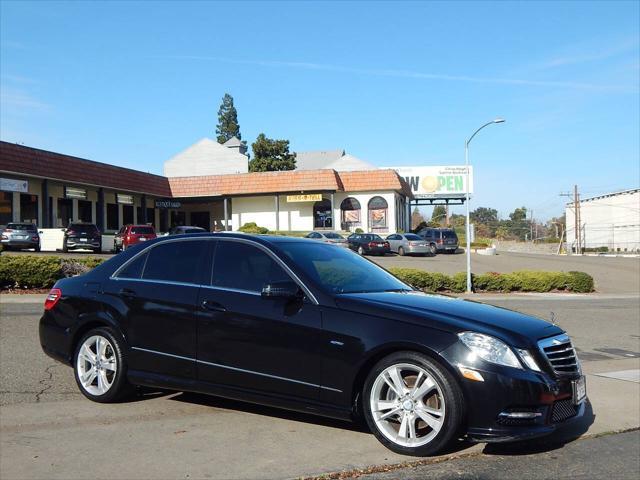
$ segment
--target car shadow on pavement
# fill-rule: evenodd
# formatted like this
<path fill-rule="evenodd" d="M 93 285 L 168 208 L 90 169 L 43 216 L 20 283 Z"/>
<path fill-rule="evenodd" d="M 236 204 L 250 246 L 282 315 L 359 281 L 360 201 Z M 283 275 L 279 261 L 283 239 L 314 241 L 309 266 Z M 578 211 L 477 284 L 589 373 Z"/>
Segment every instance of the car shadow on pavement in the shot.
<path fill-rule="evenodd" d="M 587 432 L 590 426 L 594 423 L 595 417 L 591 403 L 587 400 L 584 413 L 582 417 L 565 425 L 559 426 L 555 432 L 547 436 L 531 440 L 509 443 L 489 443 L 483 448 L 483 453 L 489 455 L 528 455 L 542 453 L 560 449 L 566 444 L 574 441 Z"/>
<path fill-rule="evenodd" d="M 367 425 L 362 422 L 356 421 L 352 422 L 293 411 L 228 399 L 209 395 L 189 392 L 182 392 L 168 398 L 172 400 L 205 406 L 267 416 L 287 420 L 322 426 L 372 435 Z M 468 448 L 474 444 L 464 439 L 460 439 L 450 445 L 438 455 L 445 455 L 455 453 Z"/>

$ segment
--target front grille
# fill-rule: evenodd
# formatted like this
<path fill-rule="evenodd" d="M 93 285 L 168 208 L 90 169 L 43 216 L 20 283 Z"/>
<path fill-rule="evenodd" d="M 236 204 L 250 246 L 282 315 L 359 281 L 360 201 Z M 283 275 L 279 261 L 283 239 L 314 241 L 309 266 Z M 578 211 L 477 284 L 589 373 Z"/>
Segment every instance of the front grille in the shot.
<path fill-rule="evenodd" d="M 578 373 L 579 369 L 577 356 L 569 337 L 565 333 L 560 335 L 545 339 L 538 342 L 539 346 L 549 362 L 554 372 L 558 375 L 569 375 Z"/>
<path fill-rule="evenodd" d="M 575 416 L 578 411 L 576 406 L 571 399 L 557 401 L 553 404 L 552 415 L 552 422 L 555 423 L 561 422 Z"/>

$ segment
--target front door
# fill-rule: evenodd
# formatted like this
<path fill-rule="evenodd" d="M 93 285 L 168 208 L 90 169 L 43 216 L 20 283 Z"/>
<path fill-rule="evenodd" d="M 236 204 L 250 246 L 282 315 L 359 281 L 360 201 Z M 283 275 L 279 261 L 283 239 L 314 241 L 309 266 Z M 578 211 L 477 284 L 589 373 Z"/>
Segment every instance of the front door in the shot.
<path fill-rule="evenodd" d="M 181 240 L 163 242 L 153 246 L 122 269 L 114 280 L 109 283 L 105 293 L 116 296 L 120 301 L 122 313 L 124 317 L 123 325 L 131 351 L 128 360 L 130 370 L 154 373 L 170 377 L 193 379 L 196 374 L 196 335 L 197 331 L 195 310 L 201 281 L 207 269 L 210 241 L 194 239 L 179 239 Z"/>
<path fill-rule="evenodd" d="M 319 307 L 306 299 L 265 298 L 261 296 L 263 284 L 280 281 L 291 281 L 290 277 L 270 253 L 253 242 L 236 239 L 221 239 L 216 242 L 211 286 L 201 288 L 198 330 L 198 376 L 200 380 L 231 387 L 249 389 L 268 394 L 292 395 L 304 399 L 317 400 L 319 396 L 321 319 Z"/>

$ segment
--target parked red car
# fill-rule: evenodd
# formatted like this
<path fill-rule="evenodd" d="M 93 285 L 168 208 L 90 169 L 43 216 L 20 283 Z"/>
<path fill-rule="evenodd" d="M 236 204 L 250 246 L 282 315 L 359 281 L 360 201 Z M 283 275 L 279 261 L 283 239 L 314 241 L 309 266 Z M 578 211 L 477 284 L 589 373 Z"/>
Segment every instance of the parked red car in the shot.
<path fill-rule="evenodd" d="M 141 242 L 154 239 L 157 237 L 153 226 L 145 225 L 124 225 L 114 237 L 114 250 L 116 253 L 129 247 Z"/>

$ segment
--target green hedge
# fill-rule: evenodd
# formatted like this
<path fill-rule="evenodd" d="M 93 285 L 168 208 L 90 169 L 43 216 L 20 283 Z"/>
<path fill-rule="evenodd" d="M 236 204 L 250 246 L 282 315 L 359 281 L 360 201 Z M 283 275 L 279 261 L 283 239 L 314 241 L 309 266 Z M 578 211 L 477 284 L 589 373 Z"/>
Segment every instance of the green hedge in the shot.
<path fill-rule="evenodd" d="M 238 228 L 238 231 L 245 233 L 260 234 L 265 234 L 269 233 L 269 231 L 266 227 L 262 227 L 258 226 L 255 222 L 248 222 Z"/>
<path fill-rule="evenodd" d="M 475 291 L 498 292 L 509 292 L 513 291 L 534 292 L 566 291 L 578 293 L 594 292 L 594 282 L 592 277 L 585 272 L 527 271 L 517 271 L 512 273 L 499 273 L 493 272 L 476 275 L 472 275 L 472 283 Z M 466 274 L 461 272 L 451 276 L 436 272 L 429 272 L 416 269 L 404 268 L 391 268 L 390 272 L 402 280 L 422 290 L 430 292 L 464 292 L 466 288 Z"/>
<path fill-rule="evenodd" d="M 0 255 L 0 288 L 50 288 L 58 279 L 84 273 L 102 263 L 103 259 L 93 257 L 79 258 L 63 258 L 55 256 L 10 255 Z M 509 292 L 513 291 L 534 292 L 565 291 L 585 293 L 594 291 L 594 282 L 591 276 L 583 272 L 518 271 L 511 273 L 497 273 L 493 272 L 471 276 L 475 291 Z M 391 268 L 390 271 L 400 279 L 422 290 L 432 292 L 464 292 L 466 288 L 466 276 L 463 271 L 452 276 L 440 273 L 407 268 Z"/>
<path fill-rule="evenodd" d="M 56 256 L 0 255 L 0 288 L 19 288 L 23 289 L 32 288 L 51 288 L 58 279 L 83 273 L 90 270 L 103 262 L 103 259 L 93 257 L 81 258 L 63 258 Z"/>

